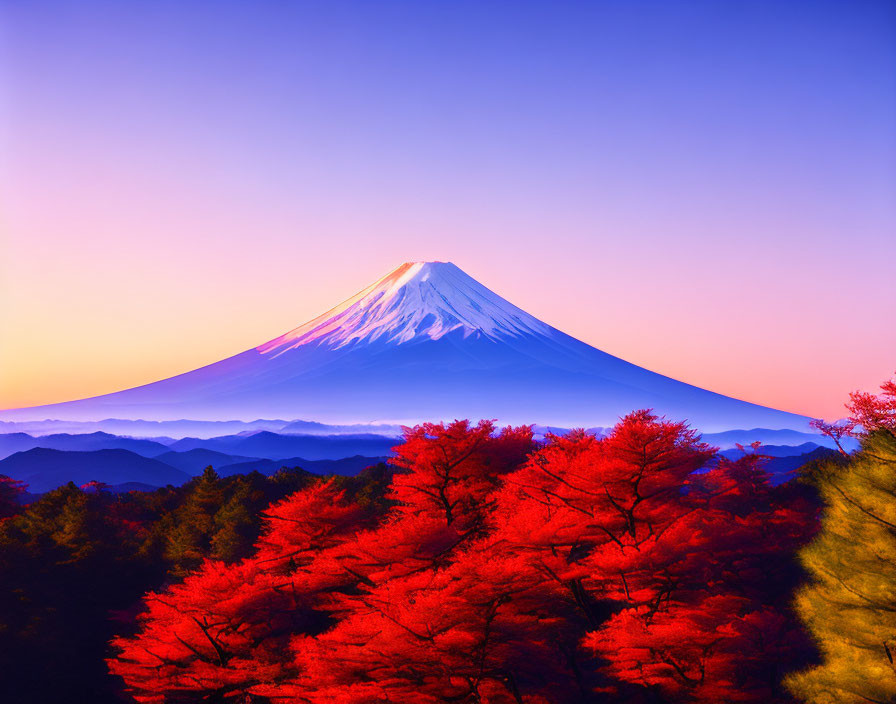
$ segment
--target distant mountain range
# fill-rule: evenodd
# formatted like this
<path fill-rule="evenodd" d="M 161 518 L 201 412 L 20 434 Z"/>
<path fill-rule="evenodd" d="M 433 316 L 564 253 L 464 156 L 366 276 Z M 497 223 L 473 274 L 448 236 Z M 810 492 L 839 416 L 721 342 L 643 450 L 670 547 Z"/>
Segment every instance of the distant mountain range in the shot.
<path fill-rule="evenodd" d="M 395 437 L 401 436 L 401 426 L 394 424 L 327 424 L 303 420 L 259 419 L 251 421 L 230 420 L 226 421 L 179 420 L 156 421 L 109 418 L 101 420 L 81 421 L 50 419 L 31 421 L 0 421 L 0 433 L 20 432 L 43 436 L 53 433 L 84 434 L 100 431 L 121 436 L 155 439 L 163 443 L 172 439 L 191 437 L 208 438 L 264 430 L 278 433 L 312 435 L 373 434 Z"/>
<path fill-rule="evenodd" d="M 308 460 L 298 457 L 279 460 L 253 460 L 237 463 L 223 465 L 215 469 L 220 476 L 228 476 L 256 471 L 266 475 L 274 474 L 279 469 L 284 467 L 292 469 L 298 467 L 314 474 L 323 475 L 335 475 L 352 476 L 357 474 L 362 470 L 378 463 L 387 461 L 389 457 L 370 457 L 358 455 L 339 459 Z"/>
<path fill-rule="evenodd" d="M 268 476 L 281 468 L 300 468 L 315 474 L 355 475 L 366 467 L 385 461 L 387 457 L 352 456 L 338 459 L 310 460 L 300 457 L 293 457 L 276 460 L 260 458 L 249 459 L 201 450 L 182 453 L 170 452 L 164 455 L 165 460 L 148 458 L 127 450 L 108 450 L 80 451 L 34 448 L 13 454 L 0 461 L 0 474 L 25 482 L 29 494 L 39 494 L 70 482 L 81 485 L 94 481 L 118 487 L 128 484 L 144 487 L 179 486 L 211 465 L 221 477 L 257 471 Z"/>
<path fill-rule="evenodd" d="M 81 485 L 94 481 L 110 484 L 121 484 L 127 482 L 136 482 L 151 486 L 180 485 L 190 479 L 189 474 L 157 460 L 144 457 L 128 450 L 114 449 L 87 451 L 69 451 L 41 448 L 35 448 L 14 454 L 0 461 L 0 474 L 23 481 L 31 494 L 46 492 L 69 482 Z"/>
<path fill-rule="evenodd" d="M 284 432 L 262 434 L 255 430 L 253 424 L 234 421 L 227 424 L 236 433 L 209 435 L 209 431 L 220 428 L 216 422 L 203 425 L 191 422 L 187 429 L 200 432 L 194 437 L 186 433 L 174 437 L 160 436 L 144 438 L 118 435 L 103 431 L 84 432 L 105 423 L 115 425 L 117 420 L 81 423 L 82 432 L 43 434 L 39 430 L 56 429 L 57 425 L 68 426 L 68 422 L 44 421 L 31 432 L 0 432 L 0 459 L 16 452 L 37 447 L 77 450 L 108 449 L 128 449 L 147 457 L 156 457 L 165 452 L 192 449 L 207 449 L 242 458 L 262 458 L 277 459 L 288 456 L 301 455 L 313 459 L 336 459 L 354 454 L 387 455 L 389 447 L 400 441 L 400 428 L 396 426 L 330 426 L 318 423 L 278 421 L 282 427 L 303 428 L 314 426 L 315 434 L 292 433 L 286 440 L 272 437 L 288 434 Z M 735 447 L 736 442 L 747 446 L 754 441 L 773 446 L 795 446 L 805 443 L 834 448 L 833 440 L 818 433 L 758 428 L 703 434 L 705 441 L 723 449 Z M 568 432 L 569 428 L 536 425 L 533 429 L 537 439 L 550 432 L 557 434 Z M 37 423 L 0 423 L 0 431 L 29 428 Z M 854 449 L 859 445 L 854 439 L 846 438 L 844 442 L 847 449 Z M 598 435 L 604 434 L 608 429 L 600 426 L 586 429 Z M 151 426 L 142 430 L 149 432 L 158 429 Z M 252 441 L 245 440 L 253 435 L 260 435 Z M 357 432 L 358 428 L 372 432 Z"/>
<path fill-rule="evenodd" d="M 821 446 L 812 442 L 807 442 L 796 446 L 782 445 L 760 445 L 756 451 L 761 454 L 770 457 L 781 458 L 801 456 L 819 449 Z M 721 450 L 719 454 L 730 459 L 738 459 L 753 450 L 734 448 Z"/>
<path fill-rule="evenodd" d="M 223 476 L 254 471 L 270 475 L 282 467 L 298 467 L 314 473 L 352 475 L 366 467 L 387 459 L 398 439 L 380 435 L 280 435 L 263 431 L 244 434 L 228 435 L 208 439 L 192 438 L 173 439 L 165 437 L 165 442 L 117 436 L 103 432 L 38 436 L 21 433 L 0 434 L 0 473 L 26 482 L 31 493 L 41 493 L 72 480 L 79 485 L 93 480 L 116 486 L 128 482 L 152 486 L 179 485 L 210 465 Z"/>
<path fill-rule="evenodd" d="M 183 438 L 172 443 L 168 449 L 180 452 L 201 448 L 229 454 L 257 458 L 277 459 L 299 455 L 310 460 L 335 459 L 352 455 L 384 456 L 391 453 L 391 449 L 399 440 L 378 435 L 311 436 L 285 435 L 263 431 L 247 435 L 231 435 L 208 439 L 192 438 Z"/>
<path fill-rule="evenodd" d="M 175 421 L 182 430 L 193 418 L 200 421 L 244 420 L 255 430 L 320 434 L 312 422 L 251 421 L 258 418 L 311 418 L 318 422 L 344 426 L 361 422 L 410 423 L 427 420 L 495 418 L 504 423 L 544 423 L 563 426 L 612 426 L 620 416 L 639 408 L 650 408 L 673 419 L 687 420 L 702 432 L 755 427 L 807 430 L 807 418 L 723 396 L 643 369 L 562 333 L 502 298 L 448 262 L 407 262 L 329 312 L 269 342 L 225 360 L 159 382 L 103 396 L 47 406 L 0 411 L 0 419 L 8 421 L 39 421 L 50 418 L 66 421 L 98 421 L 115 417 L 137 421 Z M 225 421 L 223 433 L 234 432 Z"/>
<path fill-rule="evenodd" d="M 837 446 L 831 438 L 816 432 L 803 432 L 785 429 L 754 428 L 747 430 L 731 430 L 703 434 L 703 439 L 710 444 L 724 449 L 734 447 L 736 443 L 747 445 L 758 440 L 762 445 L 781 446 L 797 446 L 808 442 L 833 449 Z M 842 441 L 843 447 L 849 451 L 857 449 L 860 443 L 855 439 L 846 437 Z"/>
<path fill-rule="evenodd" d="M 82 451 L 113 449 L 125 449 L 145 457 L 154 457 L 170 449 L 166 445 L 152 440 L 117 436 L 103 432 L 81 434 L 52 434 L 38 437 L 23 433 L 0 434 L 0 458 L 8 456 L 14 453 L 35 448 Z"/>
<path fill-rule="evenodd" d="M 237 463 L 247 463 L 263 461 L 259 458 L 225 454 L 217 451 L 198 447 L 187 451 L 169 450 L 158 455 L 155 459 L 193 475 L 198 474 L 206 467 L 210 466 L 217 468 Z"/>
<path fill-rule="evenodd" d="M 310 460 L 339 459 L 353 455 L 388 456 L 393 446 L 400 442 L 400 438 L 381 435 L 367 434 L 324 436 L 285 435 L 261 431 L 252 433 L 220 436 L 206 439 L 189 437 L 179 439 L 165 438 L 161 441 L 117 436 L 100 432 L 85 434 L 57 434 L 42 436 L 34 436 L 24 433 L 0 434 L 0 459 L 14 453 L 37 448 L 78 451 L 106 449 L 126 449 L 142 456 L 160 459 L 168 456 L 177 467 L 178 456 L 195 458 L 199 461 L 208 460 L 205 464 L 214 464 L 224 456 L 231 462 L 258 459 L 281 459 L 300 455 Z"/>
<path fill-rule="evenodd" d="M 781 448 L 766 446 L 759 448 L 758 453 L 769 456 L 764 463 L 764 469 L 771 474 L 771 480 L 773 484 L 779 484 L 791 478 L 794 472 L 810 462 L 829 459 L 837 456 L 838 452 L 827 447 L 813 446 L 806 444 L 801 448 L 807 451 L 797 454 L 784 453 L 780 454 L 773 454 L 777 451 L 781 453 Z M 744 454 L 736 450 L 719 453 L 725 455 L 730 455 L 733 460 Z"/>
<path fill-rule="evenodd" d="M 245 431 L 238 434 L 206 438 L 187 437 L 176 440 L 169 438 L 150 440 L 117 436 L 103 432 L 38 436 L 21 433 L 0 434 L 0 473 L 28 482 L 34 494 L 70 481 L 81 484 L 94 480 L 114 485 L 130 482 L 150 486 L 163 486 L 170 483 L 178 484 L 212 466 L 222 476 L 258 471 L 265 474 L 276 472 L 280 467 L 301 468 L 317 474 L 354 474 L 366 467 L 387 459 L 400 438 L 374 434 L 318 435 L 290 435 L 259 431 Z M 735 459 L 744 454 L 734 444 L 763 443 L 759 451 L 774 458 L 769 464 L 770 471 L 781 476 L 806 461 L 831 452 L 832 441 L 818 434 L 760 429 L 751 429 L 704 435 L 704 441 L 722 448 L 719 455 Z M 567 429 L 557 427 L 536 427 L 536 437 L 549 433 L 563 434 Z M 605 429 L 592 427 L 591 432 L 601 435 Z"/>

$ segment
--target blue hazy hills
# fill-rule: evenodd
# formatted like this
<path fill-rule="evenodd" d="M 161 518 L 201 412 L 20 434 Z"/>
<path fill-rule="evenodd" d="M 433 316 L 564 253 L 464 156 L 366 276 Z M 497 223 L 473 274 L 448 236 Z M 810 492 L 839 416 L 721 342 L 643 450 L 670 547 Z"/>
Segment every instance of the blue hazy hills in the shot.
<path fill-rule="evenodd" d="M 156 437 L 152 439 L 122 436 L 102 431 L 38 435 L 22 432 L 0 433 L 0 474 L 25 482 L 31 493 L 41 493 L 71 481 L 80 484 L 97 481 L 114 486 L 160 487 L 170 484 L 179 485 L 211 466 L 222 476 L 258 471 L 270 475 L 282 467 L 299 468 L 318 474 L 355 474 L 364 468 L 388 458 L 401 437 L 389 434 L 348 432 L 325 435 L 291 434 L 249 429 L 237 433 L 210 437 Z M 808 461 L 830 454 L 832 442 L 819 434 L 757 428 L 704 434 L 705 441 L 720 448 L 719 456 L 736 459 L 744 453 L 735 444 L 748 445 L 755 441 L 762 443 L 759 452 L 769 457 L 768 469 L 781 477 Z M 535 426 L 536 437 L 542 437 L 546 432 L 563 433 L 567 428 Z M 606 429 L 592 427 L 591 432 L 602 435 Z M 343 431 L 355 430 L 356 426 L 344 426 Z M 319 431 L 327 428 L 320 424 Z"/>

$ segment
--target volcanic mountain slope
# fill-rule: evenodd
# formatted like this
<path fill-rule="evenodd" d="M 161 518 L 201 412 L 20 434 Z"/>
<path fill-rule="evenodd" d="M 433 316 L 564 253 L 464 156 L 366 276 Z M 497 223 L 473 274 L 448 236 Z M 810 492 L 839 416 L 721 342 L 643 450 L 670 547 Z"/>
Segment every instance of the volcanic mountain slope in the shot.
<path fill-rule="evenodd" d="M 806 428 L 806 418 L 729 398 L 656 374 L 610 355 L 552 328 L 494 293 L 449 262 L 406 263 L 329 312 L 261 346 L 191 372 L 137 388 L 78 401 L 0 413 L 5 420 L 48 418 L 95 420 L 112 417 L 163 420 L 182 418 L 204 419 L 305 418 L 334 423 L 382 421 L 415 422 L 428 419 L 495 418 L 502 422 L 548 423 L 569 426 L 612 425 L 620 415 L 645 406 L 677 419 L 686 419 L 704 431 L 741 427 Z"/>

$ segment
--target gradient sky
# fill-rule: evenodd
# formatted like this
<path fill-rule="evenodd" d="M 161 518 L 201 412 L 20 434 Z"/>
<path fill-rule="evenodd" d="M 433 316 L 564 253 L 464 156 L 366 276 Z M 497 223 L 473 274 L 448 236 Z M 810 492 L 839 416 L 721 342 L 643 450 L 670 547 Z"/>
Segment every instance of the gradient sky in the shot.
<path fill-rule="evenodd" d="M 739 398 L 814 416 L 839 417 L 849 390 L 875 387 L 896 369 L 896 5 L 892 2 L 439 2 L 51 2 L 6 0 L 0 14 L 0 408 L 33 405 L 104 393 L 174 375 L 258 345 L 319 314 L 406 260 L 449 260 L 530 313 L 586 342 L 655 371 Z"/>

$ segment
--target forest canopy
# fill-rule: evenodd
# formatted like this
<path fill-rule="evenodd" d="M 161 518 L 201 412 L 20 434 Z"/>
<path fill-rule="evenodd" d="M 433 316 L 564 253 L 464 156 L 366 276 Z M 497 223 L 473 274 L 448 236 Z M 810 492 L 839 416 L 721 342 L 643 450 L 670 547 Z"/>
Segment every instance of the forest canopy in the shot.
<path fill-rule="evenodd" d="M 535 441 L 531 428 L 459 421 L 408 428 L 390 463 L 370 467 L 355 477 L 321 477 L 296 469 L 221 478 L 210 468 L 183 487 L 115 495 L 102 485 L 62 486 L 23 507 L 21 483 L 0 479 L 0 613 L 0 665 L 5 673 L 3 701 L 277 702 L 558 704 L 568 702 L 890 702 L 896 697 L 896 624 L 892 616 L 896 585 L 896 444 L 892 382 L 879 395 L 853 395 L 849 423 L 827 427 L 832 436 L 857 435 L 861 450 L 809 463 L 793 481 L 772 482 L 757 447 L 745 448 L 738 460 L 725 459 L 689 426 L 637 410 L 601 437 L 580 430 Z"/>
<path fill-rule="evenodd" d="M 109 666 L 139 701 L 235 700 L 337 702 L 785 701 L 782 674 L 806 664 L 807 641 L 788 604 L 799 575 L 793 552 L 812 537 L 815 506 L 799 485 L 771 486 L 756 454 L 734 462 L 722 460 L 689 428 L 642 411 L 626 416 L 605 439 L 577 431 L 536 444 L 528 427 L 495 429 L 491 423 L 425 424 L 408 431 L 393 462 L 396 470 L 383 505 L 362 507 L 333 482 L 311 484 L 268 508 L 253 555 L 232 562 L 211 558 L 181 583 L 147 595 L 136 634 L 117 638 Z"/>

